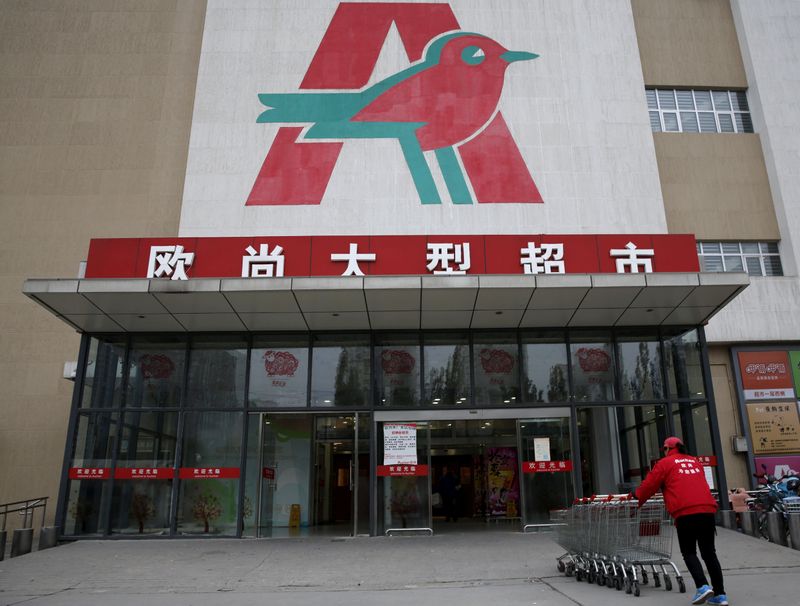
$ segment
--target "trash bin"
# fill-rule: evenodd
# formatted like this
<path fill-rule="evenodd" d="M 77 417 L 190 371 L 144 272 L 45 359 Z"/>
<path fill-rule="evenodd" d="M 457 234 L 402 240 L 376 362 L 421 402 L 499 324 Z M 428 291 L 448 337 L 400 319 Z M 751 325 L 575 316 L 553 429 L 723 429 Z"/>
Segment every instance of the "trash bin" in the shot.
<path fill-rule="evenodd" d="M 12 543 L 10 556 L 11 558 L 30 553 L 32 548 L 33 528 L 23 528 L 21 529 L 14 529 L 12 537 Z"/>
<path fill-rule="evenodd" d="M 745 534 L 756 537 L 758 534 L 757 514 L 753 510 L 740 513 L 742 529 Z"/>
<path fill-rule="evenodd" d="M 787 520 L 789 531 L 789 535 L 791 543 L 791 547 L 796 550 L 800 550 L 800 513 L 791 513 L 787 515 Z"/>
<path fill-rule="evenodd" d="M 783 513 L 779 512 L 767 512 L 767 531 L 770 542 L 785 546 L 787 545 L 786 528 L 784 520 Z"/>
<path fill-rule="evenodd" d="M 59 526 L 45 526 L 40 529 L 38 548 L 40 550 L 55 547 L 57 543 L 58 530 Z"/>
<path fill-rule="evenodd" d="M 719 512 L 721 524 L 724 528 L 728 529 L 737 530 L 736 516 L 736 512 L 732 510 L 720 510 Z"/>

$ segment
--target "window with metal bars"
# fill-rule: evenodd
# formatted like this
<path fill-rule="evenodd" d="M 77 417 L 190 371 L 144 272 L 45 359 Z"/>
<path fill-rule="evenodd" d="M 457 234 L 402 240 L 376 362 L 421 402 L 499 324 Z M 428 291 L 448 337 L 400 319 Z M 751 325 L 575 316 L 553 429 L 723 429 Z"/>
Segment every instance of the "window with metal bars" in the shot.
<path fill-rule="evenodd" d="M 777 242 L 697 242 L 697 252 L 702 272 L 745 272 L 752 276 L 782 276 L 783 272 Z"/>
<path fill-rule="evenodd" d="M 736 133 L 753 132 L 753 126 L 745 91 L 739 91 L 655 89 L 646 89 L 646 95 L 652 132 Z"/>

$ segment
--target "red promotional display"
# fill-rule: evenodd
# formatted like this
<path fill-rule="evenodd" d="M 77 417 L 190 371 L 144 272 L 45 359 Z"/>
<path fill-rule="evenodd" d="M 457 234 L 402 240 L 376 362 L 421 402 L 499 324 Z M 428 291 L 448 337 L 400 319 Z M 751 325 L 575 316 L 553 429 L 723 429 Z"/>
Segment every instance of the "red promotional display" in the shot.
<path fill-rule="evenodd" d="M 377 468 L 377 475 L 381 477 L 423 476 L 428 476 L 428 465 L 379 465 Z"/>
<path fill-rule="evenodd" d="M 395 275 L 441 275 L 611 273 L 692 272 L 700 271 L 693 235 L 533 235 L 332 236 L 288 236 L 152 239 L 93 239 L 90 244 L 85 277 L 90 278 L 154 278 L 178 280 L 197 278 Z"/>
<path fill-rule="evenodd" d="M 262 469 L 262 477 L 265 479 L 270 480 L 274 480 L 275 478 L 275 468 L 265 467 L 263 468 Z"/>
<path fill-rule="evenodd" d="M 121 480 L 165 479 L 172 479 L 176 477 L 175 468 L 116 468 L 114 474 L 114 479 Z"/>
<path fill-rule="evenodd" d="M 74 467 L 69 469 L 69 478 L 73 480 L 101 480 L 108 479 L 111 474 L 111 468 L 96 468 Z"/>
<path fill-rule="evenodd" d="M 180 479 L 236 479 L 240 477 L 240 469 L 233 467 L 210 467 L 206 468 L 180 468 L 179 475 Z"/>
<path fill-rule="evenodd" d="M 787 351 L 751 351 L 749 352 L 739 352 L 738 356 L 743 388 L 746 400 L 785 399 L 794 399 L 793 379 Z"/>
<path fill-rule="evenodd" d="M 527 461 L 523 462 L 523 473 L 554 472 L 567 472 L 572 471 L 573 465 L 571 460 L 565 460 L 563 461 Z"/>

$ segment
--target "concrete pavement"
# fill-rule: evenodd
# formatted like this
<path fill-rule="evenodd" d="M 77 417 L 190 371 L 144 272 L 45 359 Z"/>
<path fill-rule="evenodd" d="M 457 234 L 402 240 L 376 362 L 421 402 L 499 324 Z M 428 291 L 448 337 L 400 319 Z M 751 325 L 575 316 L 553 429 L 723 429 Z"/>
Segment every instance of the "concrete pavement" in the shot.
<path fill-rule="evenodd" d="M 282 606 L 434 605 L 485 606 L 489 604 L 540 606 L 603 606 L 629 603 L 641 606 L 688 605 L 690 595 L 643 585 L 640 598 L 565 577 L 555 569 L 555 557 L 562 552 L 549 533 L 528 534 L 494 529 L 481 531 L 445 533 L 431 537 L 384 537 L 345 539 L 311 538 L 245 540 L 225 539 L 137 540 L 82 541 L 0 562 L 0 604 L 36 606 L 166 605 L 170 606 L 247 605 L 271 603 L 279 599 Z M 717 547 L 725 573 L 726 586 L 731 604 L 763 604 L 771 606 L 797 606 L 800 583 L 800 552 L 719 528 Z M 686 572 L 675 545 L 675 556 L 680 569 Z M 694 590 L 692 580 L 687 577 L 688 591 Z"/>

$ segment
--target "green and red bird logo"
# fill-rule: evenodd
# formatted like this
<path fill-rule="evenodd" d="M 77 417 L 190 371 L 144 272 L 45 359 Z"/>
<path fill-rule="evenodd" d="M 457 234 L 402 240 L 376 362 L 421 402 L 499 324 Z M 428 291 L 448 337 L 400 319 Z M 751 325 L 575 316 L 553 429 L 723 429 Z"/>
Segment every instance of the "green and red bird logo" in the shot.
<path fill-rule="evenodd" d="M 420 32 L 409 32 L 411 22 L 437 28 L 452 26 L 455 19 L 448 5 L 397 3 L 341 3 L 300 88 L 318 88 L 313 92 L 259 94 L 259 100 L 266 108 L 256 122 L 292 125 L 279 131 L 254 186 L 248 204 L 319 204 L 343 143 L 347 139 L 397 139 L 422 204 L 441 204 L 441 198 L 424 153 L 433 152 L 453 204 L 473 204 L 473 191 L 478 202 L 539 202 L 543 201 L 498 110 L 507 68 L 513 63 L 535 59 L 535 53 L 509 50 L 487 36 L 452 29 L 428 37 L 419 59 L 409 67 L 373 85 L 347 90 L 353 79 L 345 77 L 335 91 L 325 90 L 336 86 L 329 77 L 320 73 L 315 63 L 341 62 L 344 55 L 336 51 L 344 25 L 359 25 L 365 33 L 362 39 L 351 27 L 346 52 L 357 57 L 348 65 L 362 79 L 366 71 L 357 58 L 359 52 L 372 58 L 373 69 L 378 53 L 390 25 L 394 22 L 410 57 L 420 47 Z M 373 28 L 363 27 L 373 20 L 378 26 L 378 37 Z M 306 180 L 306 184 L 292 183 L 292 179 Z"/>

